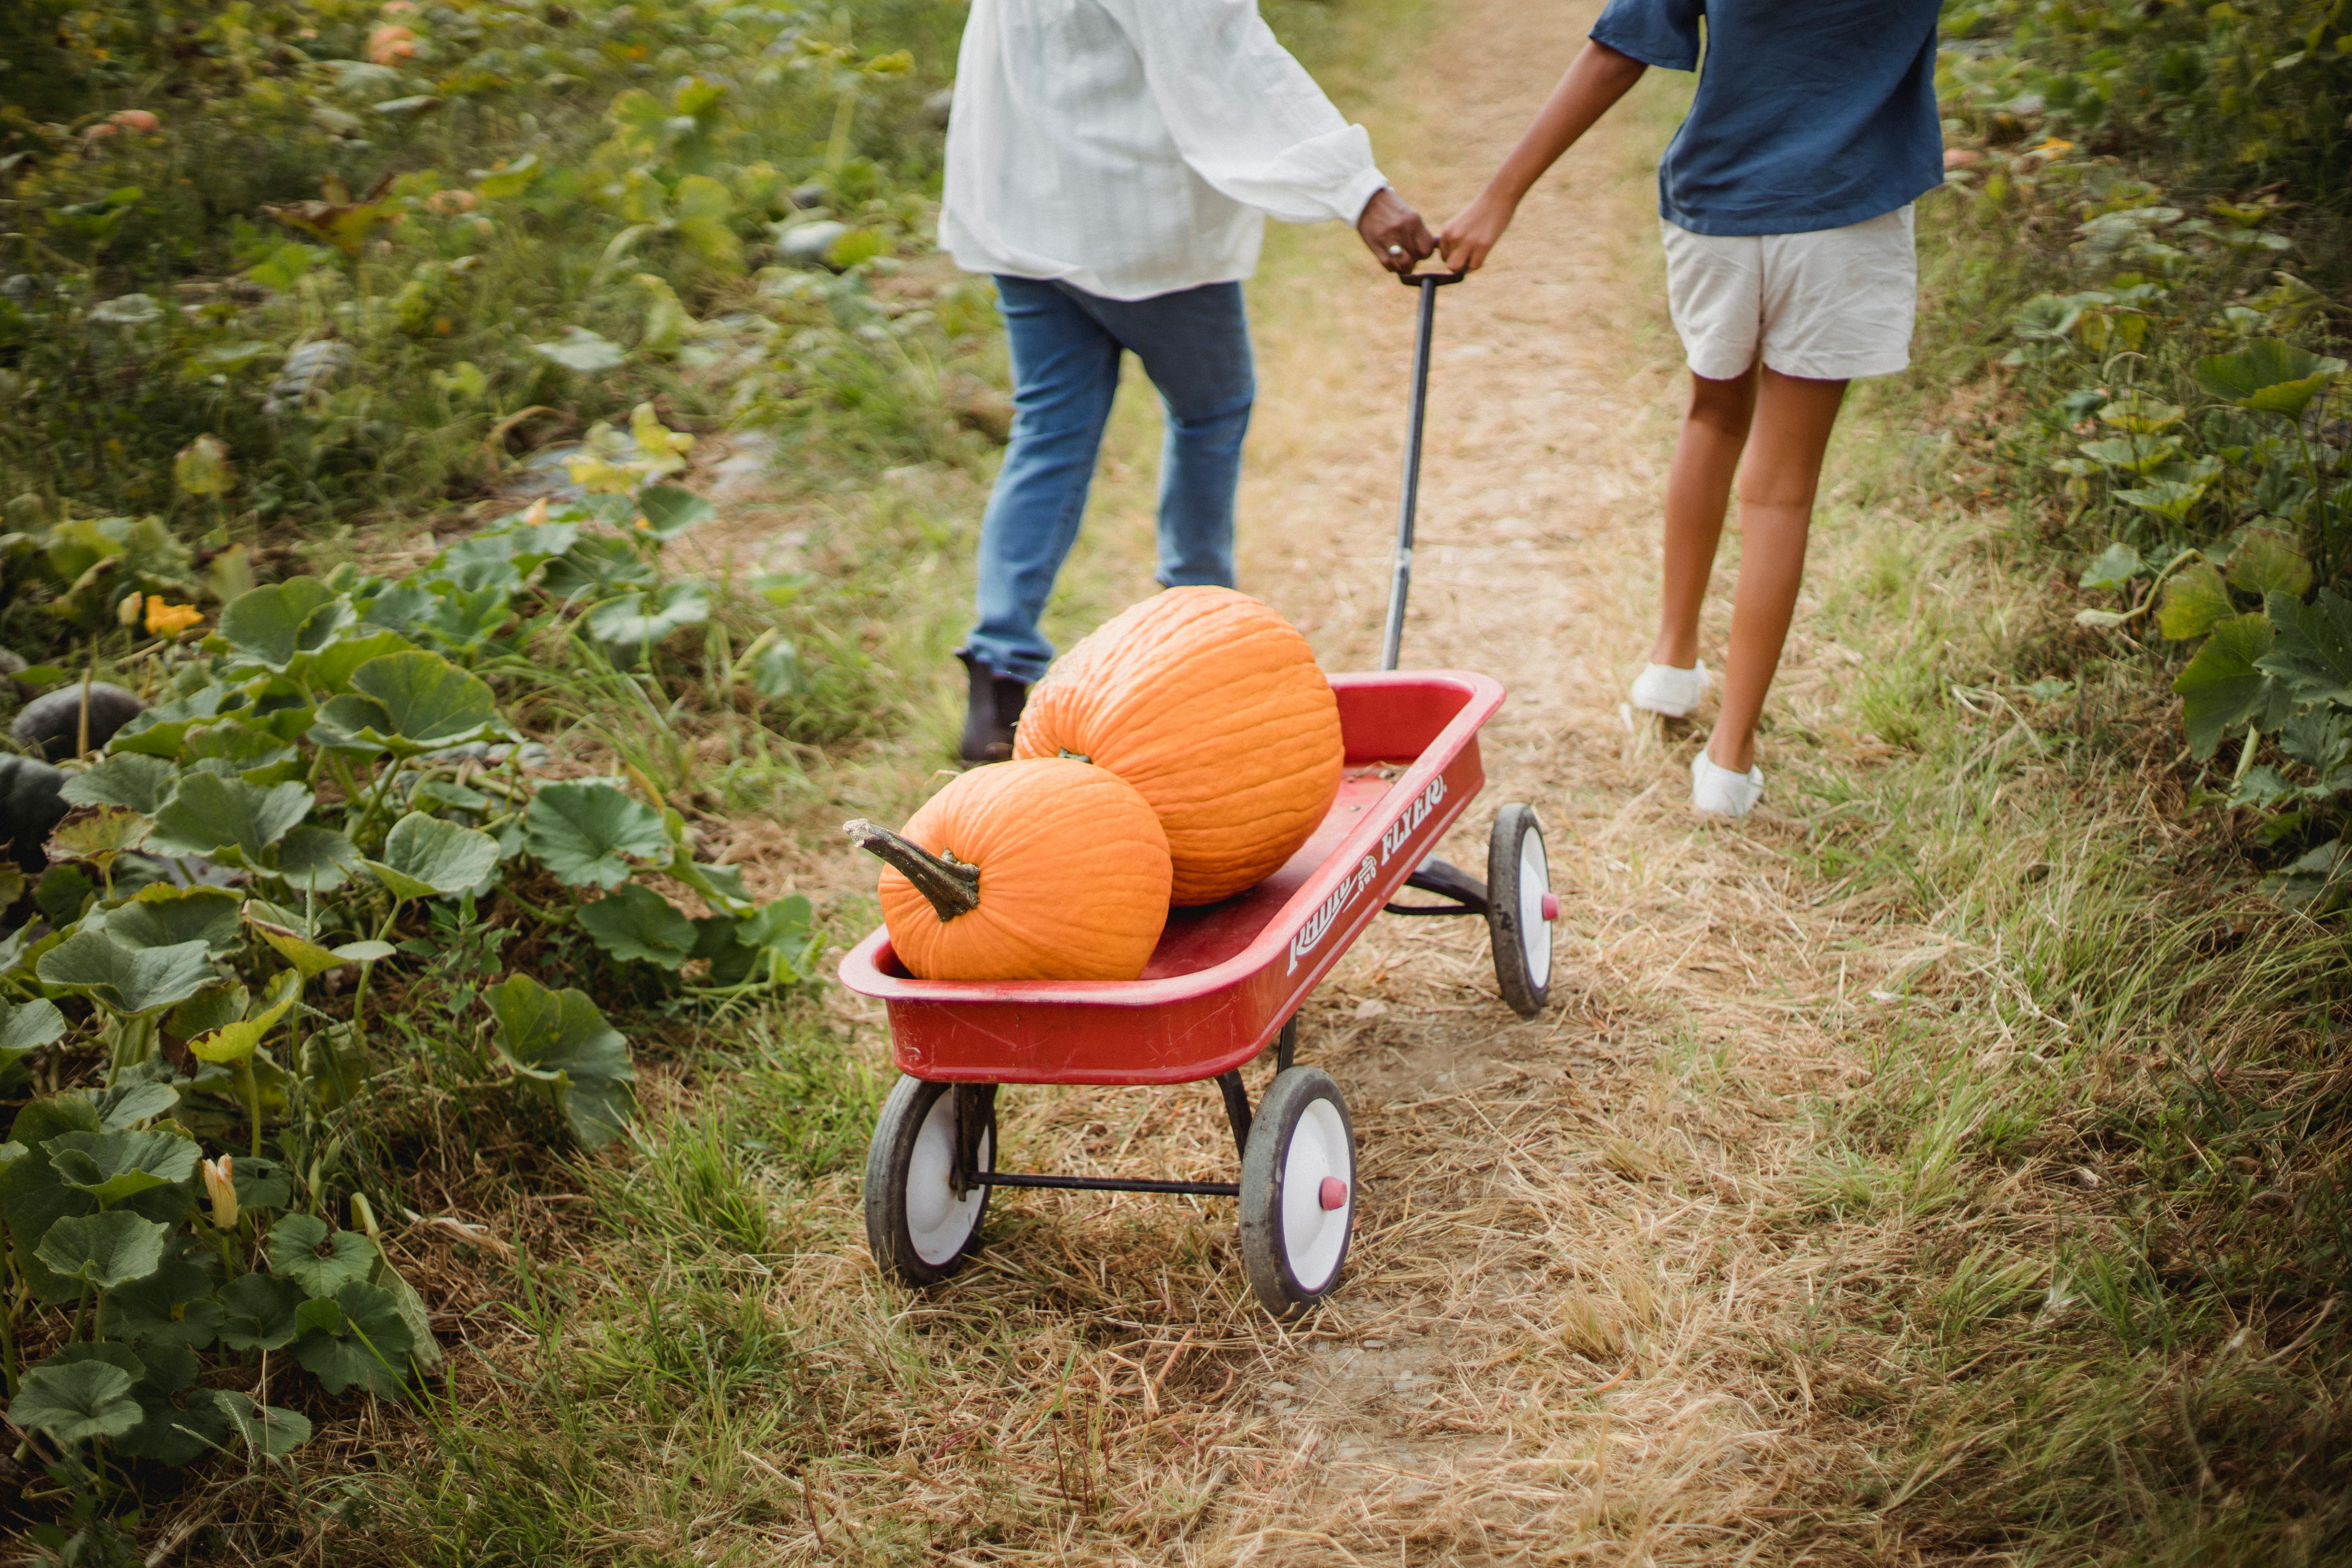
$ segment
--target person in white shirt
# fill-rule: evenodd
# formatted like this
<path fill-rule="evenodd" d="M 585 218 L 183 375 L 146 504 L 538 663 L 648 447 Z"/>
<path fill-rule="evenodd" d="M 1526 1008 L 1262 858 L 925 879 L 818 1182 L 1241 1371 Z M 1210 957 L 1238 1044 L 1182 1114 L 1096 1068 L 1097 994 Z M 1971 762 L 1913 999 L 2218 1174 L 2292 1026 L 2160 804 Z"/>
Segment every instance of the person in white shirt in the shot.
<path fill-rule="evenodd" d="M 1014 721 L 1054 653 L 1037 622 L 1080 523 L 1124 353 L 1135 353 L 1162 398 L 1166 427 L 1160 498 L 1160 583 L 1233 585 L 1235 491 L 1255 381 L 1240 282 L 1254 271 L 1266 214 L 1289 222 L 1351 221 L 1381 264 L 1402 273 L 1436 248 L 1433 235 L 1375 167 L 1367 132 L 1348 122 L 1257 16 L 1255 0 L 974 0 L 962 40 L 948 138 L 940 240 L 963 269 L 993 276 L 1005 321 L 1014 384 L 1013 432 L 982 526 L 975 627 L 959 653 L 971 680 L 961 755 L 975 763 L 1009 757 Z"/>

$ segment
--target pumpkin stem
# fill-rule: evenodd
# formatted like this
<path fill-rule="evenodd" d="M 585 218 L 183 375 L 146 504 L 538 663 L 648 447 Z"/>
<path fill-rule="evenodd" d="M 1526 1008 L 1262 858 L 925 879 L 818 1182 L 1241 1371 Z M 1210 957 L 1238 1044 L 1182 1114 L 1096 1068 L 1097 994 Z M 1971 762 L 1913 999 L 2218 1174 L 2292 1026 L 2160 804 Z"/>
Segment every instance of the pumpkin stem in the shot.
<path fill-rule="evenodd" d="M 902 873 L 929 902 L 943 923 L 978 907 L 979 868 L 956 859 L 952 855 L 934 855 L 899 835 L 865 819 L 856 819 L 845 824 L 845 832 L 862 848 Z"/>
<path fill-rule="evenodd" d="M 1093 760 L 1090 755 L 1061 747 L 1058 753 L 1060 758 L 1066 760 L 1073 760 L 1091 765 Z"/>

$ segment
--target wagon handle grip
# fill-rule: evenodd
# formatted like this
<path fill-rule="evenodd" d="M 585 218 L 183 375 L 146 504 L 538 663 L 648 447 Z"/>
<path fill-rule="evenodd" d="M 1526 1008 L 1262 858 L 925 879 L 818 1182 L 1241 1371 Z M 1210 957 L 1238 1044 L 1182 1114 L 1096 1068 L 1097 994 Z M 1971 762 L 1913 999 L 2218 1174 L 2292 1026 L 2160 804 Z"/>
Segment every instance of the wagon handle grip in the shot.
<path fill-rule="evenodd" d="M 1399 282 L 1419 290 L 1419 310 L 1412 380 L 1406 450 L 1392 568 L 1391 589 L 1384 629 L 1380 669 L 1392 672 L 1398 666 L 1405 606 L 1410 584 L 1436 292 L 1437 289 L 1464 281 L 1466 270 L 1400 275 Z"/>

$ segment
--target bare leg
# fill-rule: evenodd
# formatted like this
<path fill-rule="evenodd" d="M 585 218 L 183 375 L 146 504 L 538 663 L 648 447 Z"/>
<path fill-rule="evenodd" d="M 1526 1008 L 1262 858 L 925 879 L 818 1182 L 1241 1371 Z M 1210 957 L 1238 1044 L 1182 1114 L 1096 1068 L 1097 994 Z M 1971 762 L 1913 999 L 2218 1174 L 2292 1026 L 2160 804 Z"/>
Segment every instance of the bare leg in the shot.
<path fill-rule="evenodd" d="M 1650 662 L 1683 669 L 1694 668 L 1698 657 L 1698 624 L 1732 487 L 1756 405 L 1757 382 L 1754 372 L 1731 380 L 1712 380 L 1694 375 L 1691 397 L 1674 455 L 1664 504 L 1663 587 L 1659 633 L 1649 657 Z"/>
<path fill-rule="evenodd" d="M 1707 753 L 1718 766 L 1743 773 L 1754 765 L 1756 727 L 1780 658 L 1801 584 L 1811 514 L 1825 450 L 1847 383 L 1792 378 L 1765 368 L 1755 398 L 1752 437 L 1738 474 L 1742 548 L 1720 708 Z"/>

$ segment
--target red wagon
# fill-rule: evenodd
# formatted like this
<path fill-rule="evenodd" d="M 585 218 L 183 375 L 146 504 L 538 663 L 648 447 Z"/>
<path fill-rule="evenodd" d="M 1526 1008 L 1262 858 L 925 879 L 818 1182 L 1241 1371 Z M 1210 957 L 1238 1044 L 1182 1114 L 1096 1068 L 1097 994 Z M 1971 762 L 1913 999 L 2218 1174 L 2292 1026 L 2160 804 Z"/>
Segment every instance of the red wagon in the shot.
<path fill-rule="evenodd" d="M 1270 1311 L 1286 1316 L 1333 1289 L 1346 1256 L 1358 1195 L 1351 1126 L 1340 1089 L 1324 1071 L 1294 1064 L 1297 1009 L 1377 914 L 1481 915 L 1488 921 L 1499 991 L 1515 1010 L 1531 1016 L 1545 1005 L 1551 963 L 1549 922 L 1556 917 L 1540 827 L 1530 806 L 1505 804 L 1493 821 L 1484 882 L 1430 854 L 1485 785 L 1477 731 L 1503 702 L 1501 685 L 1480 674 L 1392 671 L 1407 584 L 1433 291 L 1453 275 L 1423 275 L 1421 320 L 1397 566 L 1382 672 L 1333 676 L 1347 754 L 1344 784 L 1319 828 L 1278 872 L 1252 889 L 1212 907 L 1175 910 L 1141 979 L 1113 983 L 945 983 L 909 977 L 879 929 L 844 956 L 839 975 L 851 990 L 886 1002 L 900 1079 L 879 1117 L 866 1170 L 864 1203 L 871 1250 L 884 1268 L 908 1283 L 929 1286 L 955 1273 L 974 1246 L 992 1188 L 1023 1186 L 1237 1197 L 1245 1263 L 1255 1292 Z M 1161 1085 L 1210 1079 L 1218 1082 L 1242 1162 L 1240 1182 L 1152 1181 L 1007 1172 L 995 1168 L 995 1089 L 1005 1083 Z M 1254 1113 L 1238 1070 L 1273 1044 L 1277 1076 Z M 1439 901 L 1393 902 L 1409 887 Z"/>

